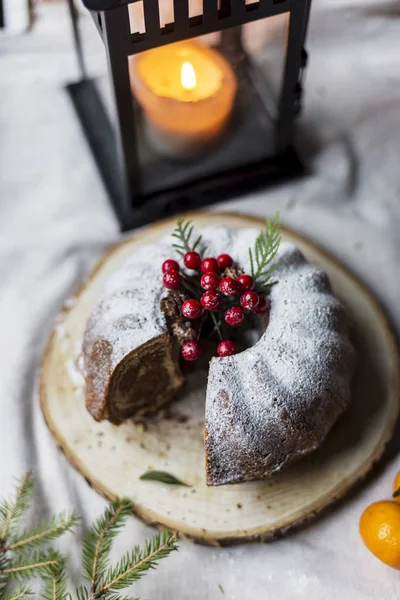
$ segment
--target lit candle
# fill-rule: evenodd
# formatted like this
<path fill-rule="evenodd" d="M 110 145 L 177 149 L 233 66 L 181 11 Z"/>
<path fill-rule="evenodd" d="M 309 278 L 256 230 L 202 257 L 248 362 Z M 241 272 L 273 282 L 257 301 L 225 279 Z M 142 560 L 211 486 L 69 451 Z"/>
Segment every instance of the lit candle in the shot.
<path fill-rule="evenodd" d="M 173 146 L 183 150 L 201 147 L 219 136 L 227 125 L 233 108 L 237 85 L 235 76 L 231 67 L 219 52 L 194 41 L 188 41 L 173 44 L 148 51 L 137 56 L 130 63 L 132 89 L 148 120 Z"/>

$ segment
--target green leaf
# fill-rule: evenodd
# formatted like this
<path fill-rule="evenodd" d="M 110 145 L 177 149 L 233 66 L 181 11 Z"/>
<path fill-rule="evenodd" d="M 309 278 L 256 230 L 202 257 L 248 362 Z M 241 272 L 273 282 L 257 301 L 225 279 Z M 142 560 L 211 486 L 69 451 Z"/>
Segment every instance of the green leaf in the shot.
<path fill-rule="evenodd" d="M 177 550 L 176 542 L 177 534 L 170 535 L 167 530 L 155 535 L 150 541 L 146 543 L 143 550 L 136 546 L 131 553 L 128 553 L 119 561 L 115 567 L 108 570 L 105 576 L 101 587 L 97 591 L 98 597 L 105 593 L 114 592 L 129 586 L 142 577 L 148 570 L 156 568 L 158 561 L 166 557 L 173 551 Z"/>
<path fill-rule="evenodd" d="M 393 496 L 393 498 L 399 497 L 400 495 L 400 486 L 398 489 L 394 491 Z"/>
<path fill-rule="evenodd" d="M 52 518 L 49 523 L 42 523 L 35 527 L 24 531 L 18 536 L 14 536 L 7 546 L 7 550 L 17 552 L 21 551 L 25 552 L 35 549 L 42 544 L 46 543 L 59 537 L 68 531 L 71 531 L 73 527 L 77 524 L 79 520 L 73 512 L 72 514 L 61 514 Z"/>
<path fill-rule="evenodd" d="M 221 584 L 218 584 L 218 587 L 222 595 L 225 595 L 225 593 L 223 588 Z"/>
<path fill-rule="evenodd" d="M 16 560 L 11 562 L 2 572 L 3 575 L 11 579 L 24 580 L 37 576 L 44 576 L 52 574 L 52 569 L 59 567 L 63 560 L 61 555 L 52 549 L 46 552 L 36 552 L 29 556 L 23 556 Z"/>
<path fill-rule="evenodd" d="M 183 482 L 167 472 L 163 471 L 159 471 L 149 471 L 143 474 L 139 478 L 140 480 L 151 481 L 156 481 L 161 482 L 167 484 L 175 485 L 179 485 L 187 487 L 191 487 L 190 485 Z"/>
<path fill-rule="evenodd" d="M 126 499 L 117 499 L 107 507 L 102 517 L 98 519 L 89 531 L 83 545 L 83 572 L 84 576 L 92 585 L 96 584 L 102 577 L 107 567 L 107 563 L 111 550 L 113 541 L 128 517 L 132 511 L 132 503 Z"/>
<path fill-rule="evenodd" d="M 5 543 L 9 534 L 14 531 L 25 513 L 29 506 L 32 495 L 32 491 L 34 482 L 29 471 L 19 482 L 14 497 L 10 500 L 5 500 L 0 503 L 0 545 Z"/>

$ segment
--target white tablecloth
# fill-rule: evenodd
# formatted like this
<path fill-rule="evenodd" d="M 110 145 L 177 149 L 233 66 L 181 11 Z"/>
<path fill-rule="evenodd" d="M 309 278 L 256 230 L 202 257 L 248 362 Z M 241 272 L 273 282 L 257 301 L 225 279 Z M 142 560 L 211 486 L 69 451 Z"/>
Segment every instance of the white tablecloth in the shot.
<path fill-rule="evenodd" d="M 64 5 L 41 6 L 37 23 L 31 35 L 0 39 L 0 316 L 0 493 L 5 494 L 15 477 L 31 467 L 38 480 L 34 513 L 41 516 L 72 506 L 82 515 L 84 527 L 103 509 L 104 502 L 71 467 L 57 449 L 40 415 L 35 388 L 35 379 L 45 341 L 59 306 L 72 292 L 107 247 L 118 238 L 116 224 L 63 86 L 77 76 Z M 280 208 L 284 222 L 315 240 L 340 258 L 374 290 L 400 331 L 398 260 L 400 249 L 400 12 L 398 1 L 316 0 L 312 11 L 309 40 L 310 62 L 306 84 L 305 109 L 299 130 L 299 145 L 313 173 L 308 178 L 224 205 L 224 209 L 233 209 L 268 216 Z M 154 573 L 136 585 L 136 595 L 155 600 L 223 600 L 220 584 L 227 599 L 238 600 L 269 600 L 400 599 L 400 575 L 377 561 L 363 546 L 358 533 L 358 518 L 366 504 L 389 495 L 393 478 L 400 464 L 397 458 L 391 458 L 368 483 L 339 506 L 302 531 L 268 545 L 248 545 L 226 549 L 211 549 L 186 543 Z M 152 530 L 132 519 L 116 551 L 151 536 Z M 104 73 L 102 52 L 91 22 L 84 24 L 90 39 L 94 71 Z M 78 579 L 78 541 L 68 538 L 62 547 L 70 556 L 73 578 Z"/>

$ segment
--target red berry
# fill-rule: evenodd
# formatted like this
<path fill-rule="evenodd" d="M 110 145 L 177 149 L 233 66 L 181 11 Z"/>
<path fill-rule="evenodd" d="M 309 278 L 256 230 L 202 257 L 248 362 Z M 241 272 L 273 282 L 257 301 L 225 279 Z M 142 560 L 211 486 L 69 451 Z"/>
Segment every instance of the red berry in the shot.
<path fill-rule="evenodd" d="M 233 342 L 229 340 L 223 340 L 218 346 L 217 350 L 218 356 L 223 357 L 229 356 L 235 354 L 237 350 L 236 344 Z"/>
<path fill-rule="evenodd" d="M 197 360 L 200 356 L 201 352 L 199 343 L 196 341 L 190 341 L 183 344 L 181 349 L 181 353 L 183 358 L 188 361 L 193 361 Z"/>
<path fill-rule="evenodd" d="M 195 299 L 187 299 L 182 305 L 181 311 L 184 316 L 189 319 L 196 319 L 201 315 L 202 311 L 202 307 L 199 301 Z"/>
<path fill-rule="evenodd" d="M 231 326 L 238 326 L 242 324 L 245 318 L 245 314 L 242 308 L 237 306 L 233 306 L 226 311 L 224 317 L 227 324 Z"/>
<path fill-rule="evenodd" d="M 180 274 L 176 271 L 169 271 L 164 274 L 163 279 L 163 283 L 166 288 L 171 290 L 175 290 L 179 288 L 181 284 L 182 279 Z"/>
<path fill-rule="evenodd" d="M 243 293 L 240 298 L 240 303 L 242 307 L 248 310 L 253 310 L 258 306 L 259 300 L 259 296 L 253 291 L 248 291 L 244 293 Z"/>
<path fill-rule="evenodd" d="M 233 259 L 227 254 L 222 254 L 218 256 L 217 260 L 220 270 L 224 270 L 227 267 L 229 267 L 233 265 Z"/>
<path fill-rule="evenodd" d="M 257 314 L 262 314 L 268 311 L 270 307 L 270 305 L 269 300 L 265 297 L 263 296 L 259 298 L 259 302 L 257 306 L 254 310 Z"/>
<path fill-rule="evenodd" d="M 220 281 L 219 277 L 216 273 L 212 272 L 206 272 L 201 278 L 201 285 L 203 289 L 209 290 L 213 290 L 217 289 Z"/>
<path fill-rule="evenodd" d="M 218 293 L 213 290 L 209 290 L 202 295 L 201 300 L 201 305 L 207 310 L 216 310 L 220 307 L 221 301 L 221 299 Z"/>
<path fill-rule="evenodd" d="M 221 293 L 227 296 L 234 296 L 239 290 L 239 285 L 237 281 L 231 277 L 226 277 L 221 280 L 220 285 L 220 289 Z"/>
<path fill-rule="evenodd" d="M 252 290 L 254 286 L 254 282 L 253 278 L 249 275 L 247 274 L 243 274 L 238 277 L 237 280 L 239 284 L 241 292 L 242 291 L 247 291 Z"/>
<path fill-rule="evenodd" d="M 218 270 L 218 264 L 216 259 L 211 257 L 207 257 L 209 258 L 204 259 L 201 264 L 201 269 L 203 273 L 212 272 L 217 272 Z"/>
<path fill-rule="evenodd" d="M 171 271 L 175 271 L 179 272 L 180 268 L 178 262 L 172 259 L 168 259 L 162 263 L 162 271 L 165 275 L 165 273 Z"/>
<path fill-rule="evenodd" d="M 185 266 L 190 269 L 195 270 L 199 269 L 201 265 L 201 259 L 200 254 L 194 251 L 188 251 L 184 256 L 183 261 Z"/>

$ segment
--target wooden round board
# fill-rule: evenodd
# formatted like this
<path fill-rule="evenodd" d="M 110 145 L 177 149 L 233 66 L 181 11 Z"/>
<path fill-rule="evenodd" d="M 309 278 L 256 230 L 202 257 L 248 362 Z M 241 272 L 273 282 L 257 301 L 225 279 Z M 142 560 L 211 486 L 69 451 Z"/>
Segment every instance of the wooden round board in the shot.
<path fill-rule="evenodd" d="M 96 423 L 85 409 L 84 386 L 76 366 L 86 321 L 104 282 L 139 245 L 154 242 L 173 229 L 175 218 L 154 225 L 119 244 L 106 255 L 75 296 L 61 312 L 51 335 L 43 361 L 40 388 L 42 409 L 51 432 L 69 460 L 94 488 L 109 498 L 124 496 L 133 500 L 135 514 L 147 523 L 169 528 L 201 543 L 220 544 L 269 539 L 305 521 L 340 497 L 365 474 L 381 455 L 393 431 L 399 408 L 399 362 L 396 344 L 383 312 L 362 284 L 333 259 L 309 241 L 288 230 L 283 231 L 284 238 L 297 244 L 309 260 L 327 272 L 335 292 L 350 312 L 359 359 L 351 406 L 334 428 L 322 448 L 297 464 L 265 481 L 207 488 L 205 482 L 203 438 L 204 405 L 206 378 L 202 373 L 191 375 L 173 408 L 174 414 L 168 418 L 155 418 L 145 426 L 127 422 L 116 428 L 108 422 Z M 220 224 L 233 228 L 263 226 L 263 220 L 238 214 L 194 213 L 189 216 L 197 226 Z M 186 487 L 138 479 L 148 470 L 164 470 L 192 486 Z"/>

